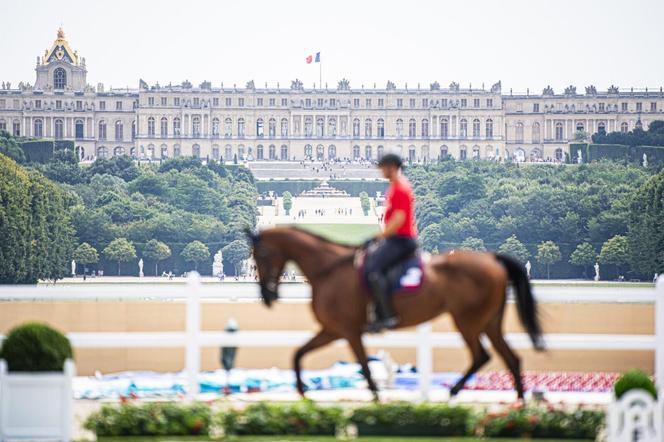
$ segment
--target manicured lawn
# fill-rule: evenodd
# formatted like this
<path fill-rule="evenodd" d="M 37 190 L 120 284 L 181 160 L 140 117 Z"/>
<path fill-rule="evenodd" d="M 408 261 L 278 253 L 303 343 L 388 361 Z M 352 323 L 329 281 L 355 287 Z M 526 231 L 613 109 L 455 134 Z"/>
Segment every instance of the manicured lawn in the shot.
<path fill-rule="evenodd" d="M 437 438 L 433 437 L 429 438 L 415 437 L 404 438 L 390 437 L 360 437 L 356 439 L 359 442 L 485 442 L 491 440 L 503 442 L 522 442 L 527 439 L 510 439 L 506 438 L 492 439 L 466 438 Z M 276 442 L 280 441 L 297 442 L 335 442 L 339 440 L 333 437 L 315 436 L 232 436 L 222 440 L 230 442 Z M 104 437 L 98 438 L 98 442 L 204 442 L 212 440 L 206 437 L 191 437 L 184 436 L 180 437 L 124 437 L 112 438 Z M 543 442 L 562 442 L 562 439 L 535 439 L 532 441 Z M 581 442 L 583 441 L 567 439 L 564 442 Z"/>
<path fill-rule="evenodd" d="M 359 244 L 373 235 L 378 231 L 378 225 L 366 224 L 297 224 L 297 227 L 301 228 L 338 242 L 349 244 Z"/>

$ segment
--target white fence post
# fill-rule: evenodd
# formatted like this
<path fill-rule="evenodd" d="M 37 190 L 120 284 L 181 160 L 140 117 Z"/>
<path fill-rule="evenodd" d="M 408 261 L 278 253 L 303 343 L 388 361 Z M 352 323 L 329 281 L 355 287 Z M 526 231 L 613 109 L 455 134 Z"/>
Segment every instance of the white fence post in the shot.
<path fill-rule="evenodd" d="M 429 393 L 431 382 L 431 377 L 433 369 L 433 349 L 431 340 L 432 324 L 429 322 L 418 325 L 417 330 L 418 334 L 417 353 L 417 368 L 419 383 L 420 399 L 426 402 L 429 398 Z"/>
<path fill-rule="evenodd" d="M 656 282 L 655 297 L 655 378 L 657 386 L 660 391 L 664 390 L 664 275 L 661 275 Z"/>
<path fill-rule="evenodd" d="M 187 400 L 194 401 L 198 395 L 200 387 L 198 378 L 200 369 L 201 355 L 199 340 L 201 321 L 200 308 L 200 295 L 199 291 L 201 284 L 201 280 L 200 275 L 196 272 L 190 272 L 188 278 L 186 304 L 186 346 L 185 369 L 187 380 Z"/>

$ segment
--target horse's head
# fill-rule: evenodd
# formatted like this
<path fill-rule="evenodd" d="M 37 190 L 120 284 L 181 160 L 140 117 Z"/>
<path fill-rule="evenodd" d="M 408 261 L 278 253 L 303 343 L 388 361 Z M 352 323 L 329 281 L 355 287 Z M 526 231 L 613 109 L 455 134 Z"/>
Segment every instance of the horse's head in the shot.
<path fill-rule="evenodd" d="M 286 262 L 284 255 L 270 239 L 259 233 L 255 233 L 248 229 L 244 229 L 253 249 L 253 254 L 258 273 L 262 299 L 266 306 L 270 307 L 273 301 L 278 299 L 278 284 Z"/>

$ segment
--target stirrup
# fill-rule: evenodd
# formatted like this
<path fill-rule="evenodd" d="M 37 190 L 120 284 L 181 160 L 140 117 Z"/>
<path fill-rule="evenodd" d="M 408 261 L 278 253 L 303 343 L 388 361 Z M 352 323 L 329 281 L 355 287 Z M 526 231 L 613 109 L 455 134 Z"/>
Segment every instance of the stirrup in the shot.
<path fill-rule="evenodd" d="M 400 322 L 397 316 L 387 318 L 383 319 L 378 319 L 367 325 L 365 331 L 369 333 L 379 333 L 386 329 L 389 330 L 395 328 Z"/>

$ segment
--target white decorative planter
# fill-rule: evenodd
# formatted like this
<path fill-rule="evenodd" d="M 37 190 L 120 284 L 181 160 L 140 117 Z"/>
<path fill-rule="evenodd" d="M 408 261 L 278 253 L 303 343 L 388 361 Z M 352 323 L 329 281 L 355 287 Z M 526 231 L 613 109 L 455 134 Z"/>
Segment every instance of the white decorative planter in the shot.
<path fill-rule="evenodd" d="M 8 440 L 33 440 L 46 439 L 67 442 L 71 440 L 73 412 L 73 402 L 72 379 L 75 374 L 75 367 L 73 361 L 66 360 L 63 372 L 25 373 L 8 373 L 5 360 L 0 360 L 0 442 L 4 442 Z"/>
<path fill-rule="evenodd" d="M 660 400 L 655 400 L 650 394 L 644 390 L 637 389 L 626 392 L 619 401 L 614 398 L 608 409 L 607 422 L 608 442 L 664 442 L 664 402 L 662 398 L 663 391 L 658 394 Z"/>

